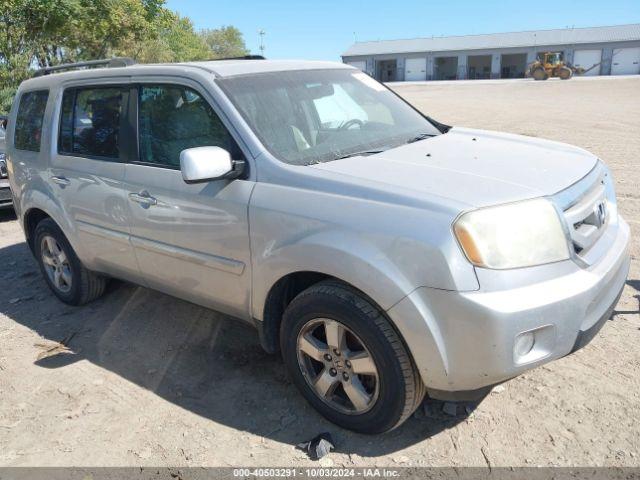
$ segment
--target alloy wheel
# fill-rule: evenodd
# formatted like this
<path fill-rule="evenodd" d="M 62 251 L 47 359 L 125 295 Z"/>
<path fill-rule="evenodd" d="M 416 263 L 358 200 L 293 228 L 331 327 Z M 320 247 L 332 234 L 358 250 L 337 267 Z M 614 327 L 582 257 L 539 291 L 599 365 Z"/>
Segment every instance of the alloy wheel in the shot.
<path fill-rule="evenodd" d="M 49 279 L 55 288 L 62 293 L 68 293 L 72 287 L 72 275 L 70 263 L 67 255 L 55 238 L 49 235 L 45 235 L 42 239 L 41 244 L 41 253 L 43 265 Z"/>
<path fill-rule="evenodd" d="M 298 363 L 305 379 L 314 392 L 321 400 L 342 413 L 353 415 L 359 415 L 371 409 L 375 404 L 378 397 L 380 385 L 378 371 L 373 358 L 363 342 L 354 332 L 340 322 L 325 318 L 315 318 L 305 324 L 298 335 L 297 346 Z"/>

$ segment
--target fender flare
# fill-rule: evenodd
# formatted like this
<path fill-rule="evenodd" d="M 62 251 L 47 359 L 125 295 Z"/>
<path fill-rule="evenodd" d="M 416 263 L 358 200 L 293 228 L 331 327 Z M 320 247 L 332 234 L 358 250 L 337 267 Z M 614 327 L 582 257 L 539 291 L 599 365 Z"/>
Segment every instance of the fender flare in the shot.
<path fill-rule="evenodd" d="M 265 304 L 272 287 L 281 279 L 293 273 L 304 272 L 314 272 L 336 278 L 347 283 L 360 290 L 376 302 L 379 307 L 386 311 L 407 295 L 415 288 L 383 251 L 354 234 L 323 231 L 306 236 L 293 242 L 270 248 L 254 256 L 253 265 L 252 316 L 257 320 L 263 320 Z"/>
<path fill-rule="evenodd" d="M 84 262 L 84 251 L 78 238 L 77 230 L 72 223 L 68 221 L 63 209 L 55 197 L 46 194 L 36 189 L 29 189 L 25 194 L 20 201 L 22 214 L 20 220 L 23 229 L 26 237 L 29 241 L 26 220 L 30 212 L 35 209 L 41 210 L 49 216 L 62 230 L 77 256 Z"/>

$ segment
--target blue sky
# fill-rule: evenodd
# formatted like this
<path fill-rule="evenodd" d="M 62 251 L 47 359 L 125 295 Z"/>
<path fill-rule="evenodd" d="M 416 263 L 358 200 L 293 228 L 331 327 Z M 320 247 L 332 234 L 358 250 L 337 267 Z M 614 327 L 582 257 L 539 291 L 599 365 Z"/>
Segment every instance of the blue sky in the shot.
<path fill-rule="evenodd" d="M 215 28 L 225 25 L 234 25 L 242 31 L 247 45 L 253 53 L 258 53 L 259 38 L 257 33 L 259 29 L 265 29 L 265 55 L 269 58 L 293 58 L 339 60 L 340 54 L 353 43 L 355 37 L 359 41 L 371 40 L 473 34 L 524 30 L 640 23 L 640 0 L 521 1 L 475 0 L 422 1 L 418 0 L 323 0 L 311 2 L 300 0 L 258 1 L 254 0 L 217 1 L 202 0 L 167 0 L 167 7 L 191 18 L 197 28 Z"/>

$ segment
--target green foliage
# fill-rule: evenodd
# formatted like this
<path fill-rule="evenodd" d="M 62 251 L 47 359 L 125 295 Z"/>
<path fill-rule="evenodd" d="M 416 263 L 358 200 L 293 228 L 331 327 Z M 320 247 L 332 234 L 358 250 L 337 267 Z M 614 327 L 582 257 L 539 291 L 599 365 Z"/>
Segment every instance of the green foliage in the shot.
<path fill-rule="evenodd" d="M 0 114 L 7 114 L 11 108 L 12 102 L 16 92 L 17 88 L 12 86 L 10 87 L 6 87 L 0 88 Z"/>
<path fill-rule="evenodd" d="M 202 30 L 200 34 L 213 53 L 213 58 L 222 58 L 237 57 L 247 55 L 249 52 L 246 46 L 241 32 L 236 27 L 230 26 L 224 26 L 218 29 L 208 29 Z"/>
<path fill-rule="evenodd" d="M 118 56 L 130 56 L 141 62 L 172 62 L 202 60 L 218 57 L 243 55 L 247 53 L 240 31 L 233 27 L 228 27 L 196 33 L 191 21 L 165 8 L 165 0 L 0 0 L 0 113 L 6 113 L 10 107 L 11 100 L 19 83 L 32 75 L 33 67 L 43 67 L 70 62 Z"/>
<path fill-rule="evenodd" d="M 153 31 L 144 42 L 139 43 L 130 56 L 132 56 L 141 62 L 148 63 L 173 62 L 185 61 L 206 60 L 212 58 L 212 53 L 209 47 L 199 35 L 195 33 L 192 23 L 190 19 L 182 17 L 164 8 L 153 24 Z"/>

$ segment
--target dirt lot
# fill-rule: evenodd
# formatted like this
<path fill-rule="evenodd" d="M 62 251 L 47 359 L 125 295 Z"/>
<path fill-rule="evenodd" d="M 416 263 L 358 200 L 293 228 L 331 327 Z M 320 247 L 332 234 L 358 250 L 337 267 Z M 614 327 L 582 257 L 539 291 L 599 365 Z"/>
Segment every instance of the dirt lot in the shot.
<path fill-rule="evenodd" d="M 586 465 L 640 466 L 640 77 L 541 82 L 525 81 L 443 83 L 396 86 L 399 93 L 442 122 L 556 139 L 590 149 L 608 162 L 615 174 L 621 212 L 631 224 L 633 235 L 631 275 L 614 317 L 590 345 L 573 355 L 512 380 L 486 398 L 470 416 L 448 417 L 431 404 L 395 432 L 375 438 L 353 434 L 327 423 L 308 406 L 287 379 L 279 359 L 262 353 L 255 332 L 218 314 L 132 285 L 115 283 L 101 300 L 82 308 L 65 307 L 46 289 L 14 217 L 0 213 L 0 466 L 34 465 L 87 466 L 165 465 L 184 466 L 285 466 L 312 462 L 293 446 L 321 432 L 331 431 L 338 447 L 321 464 L 341 466 Z M 55 354 L 58 341 L 64 341 L 74 354 Z"/>

